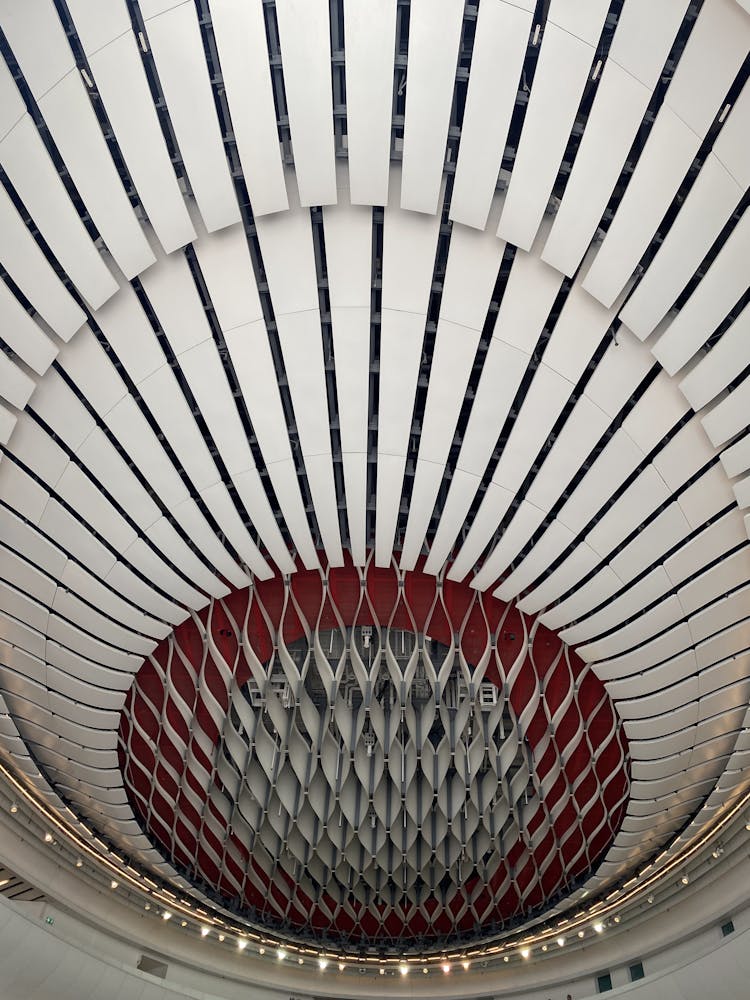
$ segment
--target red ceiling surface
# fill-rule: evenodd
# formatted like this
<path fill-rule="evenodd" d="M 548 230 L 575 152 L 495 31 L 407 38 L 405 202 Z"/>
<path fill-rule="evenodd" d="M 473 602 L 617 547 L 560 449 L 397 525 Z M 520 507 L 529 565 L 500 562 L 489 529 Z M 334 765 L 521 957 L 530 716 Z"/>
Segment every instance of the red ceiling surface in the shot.
<path fill-rule="evenodd" d="M 143 664 L 128 695 L 120 722 L 120 762 L 131 802 L 152 840 L 180 869 L 247 913 L 259 925 L 360 946 L 403 940 L 450 940 L 485 935 L 539 909 L 595 866 L 613 840 L 624 815 L 629 791 L 629 756 L 625 733 L 601 681 L 556 635 L 516 608 L 468 586 L 424 574 L 377 568 L 370 562 L 364 571 L 351 565 L 273 578 L 217 601 L 178 627 Z M 365 703 L 368 677 L 335 663 L 318 681 L 327 701 L 317 735 L 303 676 L 317 667 L 313 646 L 334 633 L 345 646 L 353 626 L 373 626 L 369 671 L 373 683 L 384 674 L 394 682 L 407 666 L 386 667 L 386 647 L 397 649 L 400 632 L 432 638 L 410 661 L 427 680 L 434 742 L 420 734 L 408 687 L 401 706 L 394 683 L 394 713 L 402 712 L 396 729 L 383 722 L 377 703 L 371 709 L 376 777 L 361 754 L 366 705 L 347 709 L 342 686 L 359 683 Z M 463 677 L 464 715 L 444 707 L 451 678 Z M 478 693 L 482 681 L 498 688 L 498 707 L 483 716 Z M 289 646 L 310 653 L 297 678 Z M 259 697 L 256 708 L 239 691 L 251 681 Z M 231 705 L 253 717 L 239 730 Z M 284 678 L 286 695 L 269 683 L 273 673 Z M 337 758 L 336 773 L 326 766 L 326 755 Z"/>

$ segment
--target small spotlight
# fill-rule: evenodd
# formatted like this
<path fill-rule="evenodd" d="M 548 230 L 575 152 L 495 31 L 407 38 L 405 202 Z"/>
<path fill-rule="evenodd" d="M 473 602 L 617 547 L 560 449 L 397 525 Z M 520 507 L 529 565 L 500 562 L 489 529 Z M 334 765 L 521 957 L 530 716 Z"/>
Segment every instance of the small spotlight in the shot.
<path fill-rule="evenodd" d="M 584 930 L 580 930 L 578 933 L 578 937 L 581 938 L 582 938 L 586 935 L 585 934 Z"/>
<path fill-rule="evenodd" d="M 11 804 L 10 810 L 11 814 L 16 814 L 18 811 L 18 807 L 16 803 L 15 802 Z"/>
<path fill-rule="evenodd" d="M 172 915 L 173 914 L 169 911 L 165 910 L 162 914 L 163 921 L 167 921 L 171 919 Z"/>
<path fill-rule="evenodd" d="M 110 888 L 113 890 L 117 889 L 119 884 L 118 881 L 117 881 L 113 879 L 110 883 Z"/>
<path fill-rule="evenodd" d="M 467 960 L 462 961 L 462 966 L 464 970 L 468 970 L 470 966 L 470 962 Z"/>
<path fill-rule="evenodd" d="M 382 966 L 379 970 L 379 973 L 382 977 L 385 973 L 385 970 Z"/>
<path fill-rule="evenodd" d="M 343 962 L 339 962 L 338 965 L 338 970 L 342 973 L 345 969 L 345 965 Z"/>
<path fill-rule="evenodd" d="M 53 835 L 49 832 L 46 832 L 44 836 L 44 841 L 47 843 L 52 843 L 53 839 Z"/>
<path fill-rule="evenodd" d="M 210 932 L 210 928 L 205 925 L 201 927 L 200 933 L 203 938 L 207 937 Z"/>
<path fill-rule="evenodd" d="M 509 962 L 509 956 L 505 955 L 503 959 L 504 962 L 507 963 Z"/>
<path fill-rule="evenodd" d="M 562 948 L 565 944 L 565 938 L 563 937 L 559 937 L 558 936 L 557 941 L 558 946 Z"/>
<path fill-rule="evenodd" d="M 303 965 L 304 963 L 304 959 L 301 957 L 298 958 L 298 963 L 299 965 Z"/>
<path fill-rule="evenodd" d="M 446 974 L 450 973 L 451 969 L 451 965 L 448 963 L 444 963 L 442 966 L 442 972 Z"/>
<path fill-rule="evenodd" d="M 423 974 L 428 974 L 429 969 L 428 971 L 427 967 L 424 967 L 422 970 Z"/>
<path fill-rule="evenodd" d="M 613 918 L 616 924 L 619 924 L 621 920 L 621 916 L 617 915 Z"/>
<path fill-rule="evenodd" d="M 264 955 L 265 953 L 265 949 L 264 947 L 260 947 L 259 949 L 259 953 L 260 955 Z"/>
<path fill-rule="evenodd" d="M 650 904 L 653 904 L 654 902 L 654 897 L 653 895 L 649 895 L 647 898 L 647 902 Z"/>
<path fill-rule="evenodd" d="M 323 958 L 320 958 L 318 962 L 320 970 L 325 970 L 329 964 L 327 959 Z"/>
<path fill-rule="evenodd" d="M 239 939 L 238 942 L 238 948 L 240 951 L 244 951 L 247 946 L 247 941 L 244 939 Z"/>
<path fill-rule="evenodd" d="M 282 949 L 278 949 L 277 952 L 277 958 L 280 960 L 284 960 L 286 957 L 286 952 Z"/>
<path fill-rule="evenodd" d="M 223 942 L 225 939 L 225 935 L 222 933 L 221 932 L 218 936 L 218 938 L 219 942 Z"/>
<path fill-rule="evenodd" d="M 402 976 L 406 976 L 409 972 L 409 968 L 407 964 L 402 964 L 399 966 L 399 970 Z"/>
<path fill-rule="evenodd" d="M 685 874 L 681 879 L 681 883 L 684 885 L 688 885 L 689 883 L 689 877 Z"/>
<path fill-rule="evenodd" d="M 525 947 L 520 950 L 520 952 L 521 956 L 525 959 L 529 958 L 531 953 L 529 947 Z"/>
<path fill-rule="evenodd" d="M 543 952 L 547 952 L 548 948 L 548 946 L 547 944 L 543 944 L 542 946 L 542 950 Z"/>
<path fill-rule="evenodd" d="M 184 928 L 185 927 L 187 926 L 187 922 L 188 921 L 184 920 L 182 921 L 180 926 Z"/>
<path fill-rule="evenodd" d="M 603 933 L 604 929 L 604 924 L 600 922 L 596 922 L 593 926 L 594 931 L 598 934 L 599 934 Z"/>
<path fill-rule="evenodd" d="M 79 857 L 76 862 L 75 864 L 76 868 L 80 868 L 83 866 L 83 862 Z"/>

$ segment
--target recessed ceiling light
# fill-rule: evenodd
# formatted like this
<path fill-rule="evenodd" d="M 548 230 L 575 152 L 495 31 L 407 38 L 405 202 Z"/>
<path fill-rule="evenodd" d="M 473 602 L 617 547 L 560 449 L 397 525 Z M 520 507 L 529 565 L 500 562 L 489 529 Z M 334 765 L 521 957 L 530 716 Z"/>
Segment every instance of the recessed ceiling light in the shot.
<path fill-rule="evenodd" d="M 223 942 L 225 939 L 225 935 L 222 933 L 221 932 L 218 936 L 218 938 L 219 942 Z"/>
<path fill-rule="evenodd" d="M 520 953 L 521 955 L 524 959 L 528 959 L 531 953 L 529 947 L 525 947 L 520 949 Z"/>
<path fill-rule="evenodd" d="M 565 943 L 565 938 L 561 936 L 557 938 L 557 943 L 559 947 L 563 947 Z"/>
<path fill-rule="evenodd" d="M 304 963 L 304 959 L 301 957 L 298 958 L 298 963 L 299 965 L 303 965 Z"/>
<path fill-rule="evenodd" d="M 171 912 L 165 910 L 162 914 L 162 917 L 164 921 L 166 921 L 170 920 L 172 916 Z"/>
<path fill-rule="evenodd" d="M 470 962 L 468 960 L 464 960 L 462 963 L 462 968 L 463 966 L 464 970 L 468 970 L 470 966 Z"/>
<path fill-rule="evenodd" d="M 579 938 L 583 938 L 585 935 L 585 934 L 584 930 L 579 930 L 578 932 L 578 936 Z"/>
<path fill-rule="evenodd" d="M 407 964 L 402 964 L 399 966 L 399 970 L 402 976 L 406 976 L 409 972 L 409 968 Z"/>
<path fill-rule="evenodd" d="M 681 883 L 684 885 L 688 885 L 689 883 L 689 879 L 688 875 L 684 875 L 681 879 Z"/>
<path fill-rule="evenodd" d="M 183 927 L 183 928 L 187 926 L 187 922 L 186 920 L 182 920 L 181 923 L 181 927 Z"/>
<path fill-rule="evenodd" d="M 200 932 L 201 936 L 205 938 L 210 933 L 210 929 L 208 926 L 204 925 L 203 927 L 202 925 Z"/>
<path fill-rule="evenodd" d="M 329 964 L 327 959 L 321 957 L 318 961 L 319 967 L 321 970 L 325 970 Z"/>
<path fill-rule="evenodd" d="M 13 802 L 10 808 L 10 812 L 15 815 L 18 811 L 18 807 L 16 803 L 15 802 Z"/>
<path fill-rule="evenodd" d="M 603 933 L 604 929 L 604 924 L 600 922 L 596 922 L 593 926 L 594 931 L 598 934 L 599 934 Z"/>
<path fill-rule="evenodd" d="M 113 879 L 110 883 L 110 888 L 113 890 L 117 889 L 119 884 L 118 881 Z"/>
<path fill-rule="evenodd" d="M 504 962 L 507 963 L 509 962 L 509 956 L 505 955 L 503 959 Z"/>
<path fill-rule="evenodd" d="M 543 944 L 542 946 L 542 950 L 543 952 L 547 952 L 548 948 L 548 946 L 547 944 Z"/>
<path fill-rule="evenodd" d="M 442 971 L 446 974 L 450 973 L 451 969 L 451 965 L 448 963 L 444 963 L 442 966 Z"/>
<path fill-rule="evenodd" d="M 616 924 L 619 924 L 621 920 L 621 916 L 617 915 L 613 918 Z"/>
<path fill-rule="evenodd" d="M 241 952 L 242 951 L 247 947 L 247 941 L 244 939 L 240 938 L 238 941 L 238 948 Z"/>
<path fill-rule="evenodd" d="M 339 962 L 338 965 L 339 972 L 340 971 L 344 971 L 345 967 L 345 965 L 343 962 Z"/>
<path fill-rule="evenodd" d="M 144 907 L 145 912 L 146 911 L 150 911 L 151 907 L 151 905 L 150 903 L 146 903 Z"/>
<path fill-rule="evenodd" d="M 382 977 L 385 973 L 385 970 L 382 966 L 379 970 L 379 973 Z"/>
<path fill-rule="evenodd" d="M 51 843 L 53 840 L 53 836 L 50 832 L 46 832 L 44 836 L 44 839 L 46 843 Z"/>
<path fill-rule="evenodd" d="M 83 862 L 80 858 L 76 860 L 75 865 L 77 868 L 81 868 L 83 866 Z"/>

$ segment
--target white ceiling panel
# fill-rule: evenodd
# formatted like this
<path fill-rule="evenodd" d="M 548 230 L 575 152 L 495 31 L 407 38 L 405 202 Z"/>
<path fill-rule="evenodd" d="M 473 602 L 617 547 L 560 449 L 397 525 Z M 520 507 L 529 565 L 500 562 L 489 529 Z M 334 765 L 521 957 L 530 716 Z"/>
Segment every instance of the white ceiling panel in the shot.
<path fill-rule="evenodd" d="M 720 465 L 716 465 L 711 468 L 679 496 L 678 502 L 686 518 L 693 529 L 700 527 L 710 518 L 736 501 Z"/>
<path fill-rule="evenodd" d="M 521 549 L 544 519 L 545 511 L 524 500 L 520 505 L 502 537 L 472 580 L 472 585 L 481 590 L 485 590 L 516 557 Z"/>
<path fill-rule="evenodd" d="M 335 502 L 327 397 L 319 311 L 315 310 L 277 315 L 277 324 L 298 431 L 300 446 L 307 466 L 309 460 L 323 456 L 325 462 L 316 462 L 316 475 L 308 477 L 314 507 L 320 516 L 318 521 L 330 565 L 339 565 L 342 557 L 340 536 L 337 518 L 330 508 Z"/>
<path fill-rule="evenodd" d="M 595 52 L 592 45 L 547 21 L 523 128 L 504 208 L 498 231 L 499 236 L 527 251 L 531 248 L 543 217 L 570 134 Z M 606 11 L 600 15 L 602 25 Z"/>
<path fill-rule="evenodd" d="M 475 39 L 451 203 L 450 219 L 478 229 L 487 228 L 490 209 L 497 184 L 511 119 L 514 109 L 533 18 L 533 10 L 496 0 L 480 7 L 477 19 Z"/>
<path fill-rule="evenodd" d="M 750 38 L 750 25 L 744 15 L 729 0 L 716 0 L 702 8 L 670 84 L 667 94 L 605 240 L 586 279 L 585 287 L 608 306 L 630 276 L 651 239 L 656 225 L 665 213 L 712 122 L 721 109 L 721 103 L 746 54 Z"/>
<path fill-rule="evenodd" d="M 698 571 L 701 567 L 746 541 L 740 512 L 734 508 L 697 534 L 678 551 L 667 559 L 664 564 L 667 572 L 674 583 L 679 583 Z"/>
<path fill-rule="evenodd" d="M 327 0 L 278 0 L 276 7 L 284 75 L 284 83 L 300 201 L 303 206 L 332 204 L 336 201 L 336 181 L 333 124 L 329 11 Z"/>
<path fill-rule="evenodd" d="M 711 445 L 699 420 L 694 417 L 685 424 L 653 458 L 653 466 L 673 493 L 703 467 L 715 458 L 717 452 Z"/>
<path fill-rule="evenodd" d="M 588 662 L 616 655 L 641 644 L 680 620 L 683 614 L 678 598 L 671 596 L 666 599 L 625 626 L 605 637 L 579 647 L 578 652 L 584 661 Z"/>
<path fill-rule="evenodd" d="M 705 277 L 652 349 L 653 354 L 669 374 L 673 375 L 683 367 L 700 348 L 734 306 L 747 287 L 747 273 L 743 265 L 750 255 L 750 212 L 745 212 L 710 267 Z"/>
<path fill-rule="evenodd" d="M 670 493 L 664 482 L 652 466 L 647 466 L 597 523 L 586 536 L 587 542 L 601 557 L 610 552 L 642 524 L 653 511 L 669 499 Z"/>
<path fill-rule="evenodd" d="M 182 157 L 185 164 L 192 191 L 207 229 L 213 231 L 239 221 L 240 214 L 226 158 L 203 51 L 196 9 L 191 4 L 181 4 L 153 17 L 144 10 L 146 31 Z"/>
<path fill-rule="evenodd" d="M 459 467 L 454 471 L 448 496 L 442 510 L 437 530 L 433 539 L 425 566 L 425 571 L 429 573 L 437 573 L 448 557 L 454 542 L 464 523 L 467 512 L 480 484 L 481 476 L 464 471 Z M 436 478 L 437 469 L 432 471 Z"/>
<path fill-rule="evenodd" d="M 687 615 L 691 614 L 719 597 L 728 593 L 750 579 L 750 549 L 746 545 L 696 577 L 678 590 L 677 595 Z M 750 605 L 746 605 L 746 609 L 750 614 Z"/>
<path fill-rule="evenodd" d="M 567 526 L 556 519 L 547 527 L 546 531 L 519 565 L 493 593 L 503 600 L 510 600 L 536 580 L 545 570 L 567 547 L 573 541 L 574 535 Z"/>
<path fill-rule="evenodd" d="M 531 466 L 561 413 L 574 388 L 573 384 L 542 363 L 537 368 L 520 412 L 512 427 L 510 435 L 492 477 L 494 483 L 507 487 L 515 493 L 529 473 Z"/>
<path fill-rule="evenodd" d="M 572 275 L 580 264 L 603 215 L 651 97 L 651 91 L 610 58 L 606 64 L 564 194 L 542 254 L 544 260 L 565 274 Z"/>
<path fill-rule="evenodd" d="M 388 200 L 391 135 L 391 110 L 393 94 L 395 36 L 397 7 L 388 0 L 348 0 L 344 8 L 345 57 L 346 65 L 347 141 L 350 198 L 354 205 L 386 205 Z"/>
<path fill-rule="evenodd" d="M 577 531 L 582 529 L 637 467 L 643 459 L 643 453 L 627 434 L 621 429 L 609 440 L 587 473 L 560 510 L 558 517 L 562 523 Z"/>
<path fill-rule="evenodd" d="M 605 238 L 584 280 L 584 288 L 607 306 L 611 305 L 634 271 L 700 147 L 701 140 L 666 103 L 661 108 Z"/>
<path fill-rule="evenodd" d="M 154 257 L 132 208 L 107 147 L 80 74 L 74 69 L 50 90 L 38 97 L 39 106 L 54 141 L 69 168 L 72 179 L 109 251 L 126 276 L 133 277 L 153 263 Z"/>
<path fill-rule="evenodd" d="M 712 152 L 707 158 L 678 215 L 649 267 L 621 312 L 621 320 L 641 339 L 645 339 L 667 313 L 690 278 L 703 259 L 739 201 L 743 191 Z"/>
<path fill-rule="evenodd" d="M 336 373 L 336 390 L 339 413 L 339 431 L 344 464 L 344 482 L 347 501 L 347 517 L 353 557 L 356 564 L 363 564 L 366 557 L 365 521 L 367 468 L 367 454 L 370 340 L 370 286 L 372 263 L 372 214 L 369 208 L 344 204 L 324 210 L 324 223 L 333 344 Z"/>
<path fill-rule="evenodd" d="M 459 552 L 447 576 L 453 580 L 461 580 L 468 574 L 479 558 L 511 505 L 515 492 L 493 481 L 488 486 L 470 529 L 462 541 Z"/>
<path fill-rule="evenodd" d="M 405 110 L 401 191 L 401 208 L 419 212 L 435 213 L 440 195 L 446 152 L 446 147 L 464 8 L 462 0 L 413 0 L 410 7 L 408 75 Z"/>
<path fill-rule="evenodd" d="M 79 329 L 85 318 L 83 311 L 74 300 L 55 274 L 38 245 L 26 228 L 4 188 L 0 186 L 0 260 L 13 281 L 43 319 L 59 337 L 67 341 Z"/>
<path fill-rule="evenodd" d="M 737 434 L 745 431 L 748 425 L 748 413 L 750 413 L 750 377 L 746 377 L 734 390 L 725 395 L 717 405 L 701 419 L 704 427 L 710 439 L 714 445 L 718 446 L 728 441 Z"/>
<path fill-rule="evenodd" d="M 418 457 L 416 465 L 415 477 L 410 500 L 407 524 L 399 565 L 403 569 L 413 569 L 420 554 L 434 508 L 435 502 L 445 471 L 445 466 L 442 462 L 438 463 L 430 462 Z M 453 524 L 453 530 L 457 533 L 460 529 L 460 524 Z M 449 531 L 446 521 L 445 534 Z M 445 510 L 442 518 L 446 517 Z"/>
<path fill-rule="evenodd" d="M 539 619 L 549 628 L 558 629 L 563 625 L 574 620 L 592 608 L 606 601 L 622 587 L 622 582 L 608 566 L 603 566 L 586 582 L 576 587 L 572 594 L 543 614 Z M 595 555 L 584 543 L 578 546 L 555 571 L 548 575 L 542 583 L 524 599 L 524 606 L 531 609 L 544 607 L 549 604 L 551 595 L 558 596 L 567 592 L 597 564 Z"/>
<path fill-rule="evenodd" d="M 44 375 L 57 354 L 57 348 L 23 308 L 4 282 L 0 281 L 0 334 L 7 345 L 14 351 L 16 355 L 38 375 Z"/>
<path fill-rule="evenodd" d="M 148 86 L 135 37 L 130 31 L 89 57 L 89 63 L 100 95 L 135 187 L 149 220 L 165 251 L 170 253 L 195 239 L 195 233 L 173 169 Z"/>
<path fill-rule="evenodd" d="M 529 502 L 546 511 L 552 507 L 571 478 L 571 470 L 579 468 L 609 426 L 610 420 L 600 408 L 585 395 L 576 402 L 569 417 L 545 458 L 541 469 L 530 486 L 527 496 Z"/>
<path fill-rule="evenodd" d="M 68 198 L 62 183 L 31 119 L 26 115 L 0 143 L 0 161 L 12 184 L 50 248 L 82 294 L 94 308 L 101 306 L 119 287 L 96 249 Z"/>
<path fill-rule="evenodd" d="M 637 536 L 613 557 L 610 564 L 613 570 L 623 582 L 628 582 L 640 573 L 644 565 L 653 560 L 657 560 L 686 537 L 690 532 L 690 527 L 680 509 L 678 504 L 672 503 L 639 532 Z"/>
<path fill-rule="evenodd" d="M 402 456 L 378 453 L 378 473 L 376 491 L 377 517 L 375 529 L 375 562 L 377 566 L 389 566 L 394 545 L 396 525 L 404 474 L 405 460 Z"/>
<path fill-rule="evenodd" d="M 739 475 L 750 468 L 750 435 L 747 434 L 722 452 L 720 458 L 727 475 L 731 478 Z"/>
<path fill-rule="evenodd" d="M 281 150 L 277 126 L 268 57 L 262 4 L 260 0 L 238 4 L 230 0 L 211 0 L 211 19 L 221 64 L 221 70 L 232 120 L 232 125 L 254 215 L 286 210 L 288 203 Z"/>
<path fill-rule="evenodd" d="M 585 618 L 573 626 L 563 630 L 560 634 L 564 641 L 572 645 L 576 645 L 615 628 L 621 621 L 625 621 L 662 596 L 670 587 L 669 578 L 662 567 L 656 567 L 634 585 L 612 600 L 607 601 L 606 606 Z M 593 595 L 595 607 L 602 603 L 602 598 Z"/>
<path fill-rule="evenodd" d="M 694 410 L 699 410 L 712 400 L 736 378 L 737 374 L 750 364 L 750 306 L 746 306 L 715 346 L 711 350 L 680 382 L 680 388 Z"/>

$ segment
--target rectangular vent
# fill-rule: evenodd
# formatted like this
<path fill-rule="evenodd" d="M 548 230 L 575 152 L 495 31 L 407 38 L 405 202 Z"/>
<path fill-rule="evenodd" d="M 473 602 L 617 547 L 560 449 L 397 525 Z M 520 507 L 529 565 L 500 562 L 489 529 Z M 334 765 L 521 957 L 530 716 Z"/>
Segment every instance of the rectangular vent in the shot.
<path fill-rule="evenodd" d="M 630 981 L 634 982 L 644 978 L 645 974 L 643 965 L 641 961 L 639 961 L 629 966 L 629 971 Z"/>
<path fill-rule="evenodd" d="M 734 932 L 735 928 L 732 920 L 730 919 L 721 926 L 721 930 L 722 936 L 726 937 Z"/>
<path fill-rule="evenodd" d="M 612 990 L 612 981 L 610 972 L 602 972 L 597 977 L 597 992 L 600 993 L 606 992 Z"/>
<path fill-rule="evenodd" d="M 167 963 L 159 959 L 153 958 L 145 955 L 141 955 L 137 964 L 137 969 L 158 978 L 165 979 L 167 973 L 168 967 Z"/>

